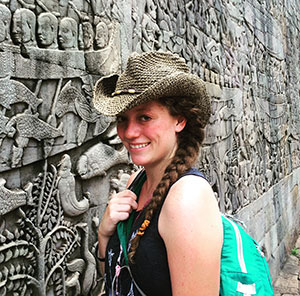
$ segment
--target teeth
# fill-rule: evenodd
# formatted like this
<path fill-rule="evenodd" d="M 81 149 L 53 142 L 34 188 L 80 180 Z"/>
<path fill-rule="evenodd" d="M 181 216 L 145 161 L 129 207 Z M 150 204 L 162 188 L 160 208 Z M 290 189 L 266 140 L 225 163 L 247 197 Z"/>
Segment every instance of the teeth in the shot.
<path fill-rule="evenodd" d="M 147 146 L 149 144 L 141 144 L 137 145 L 130 145 L 131 148 L 142 148 Z"/>

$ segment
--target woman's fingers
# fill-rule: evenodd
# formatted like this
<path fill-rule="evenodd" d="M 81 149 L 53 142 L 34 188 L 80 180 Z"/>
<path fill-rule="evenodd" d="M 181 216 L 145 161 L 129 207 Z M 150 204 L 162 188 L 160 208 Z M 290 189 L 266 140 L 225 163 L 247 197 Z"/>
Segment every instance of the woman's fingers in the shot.
<path fill-rule="evenodd" d="M 127 220 L 131 212 L 137 208 L 136 196 L 133 192 L 129 190 L 124 191 L 114 195 L 110 200 L 107 207 L 102 219 L 100 226 L 101 230 L 99 229 L 105 236 L 110 236 L 115 231 L 117 222 Z"/>
<path fill-rule="evenodd" d="M 126 220 L 129 216 L 129 215 L 132 211 L 133 210 L 137 208 L 136 195 L 132 192 L 128 190 L 127 191 L 122 193 L 124 194 L 116 195 L 110 200 L 108 207 L 109 215 L 113 223 L 116 224 L 120 221 Z"/>
<path fill-rule="evenodd" d="M 133 209 L 137 209 L 136 194 L 129 190 L 126 190 L 122 192 L 117 194 L 112 197 L 109 203 L 109 206 L 120 205 L 128 205 L 131 207 L 130 210 Z"/>

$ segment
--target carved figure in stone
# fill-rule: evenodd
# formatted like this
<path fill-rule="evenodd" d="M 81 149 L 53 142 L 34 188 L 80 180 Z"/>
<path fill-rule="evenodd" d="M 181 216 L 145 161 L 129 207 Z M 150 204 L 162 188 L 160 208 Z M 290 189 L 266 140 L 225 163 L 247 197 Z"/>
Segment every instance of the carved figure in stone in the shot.
<path fill-rule="evenodd" d="M 35 93 L 34 93 L 22 83 L 18 81 L 10 79 L 10 77 L 5 77 L 7 78 L 0 79 L 0 105 L 7 109 L 11 109 L 11 105 L 16 103 L 23 102 L 27 104 L 33 112 L 37 112 L 37 107 L 42 103 L 42 99 L 38 98 Z"/>
<path fill-rule="evenodd" d="M 154 50 L 157 50 L 161 48 L 162 40 L 162 35 L 160 30 L 157 24 L 156 23 L 156 19 L 157 15 L 156 10 L 157 9 L 153 2 L 153 0 L 147 0 L 146 2 L 145 9 L 145 13 L 143 17 L 141 25 L 142 29 L 142 49 L 145 53 L 146 52 Z"/>
<path fill-rule="evenodd" d="M 57 49 L 58 47 L 57 41 L 58 25 L 58 20 L 56 16 L 50 12 L 44 12 L 46 13 L 41 13 L 38 17 L 37 21 L 38 23 L 37 30 L 38 40 L 41 47 L 53 49 Z"/>
<path fill-rule="evenodd" d="M 84 120 L 88 122 L 95 122 L 103 116 L 99 113 L 93 108 L 91 106 L 87 101 L 87 100 L 80 92 L 77 88 L 71 85 L 71 81 L 68 81 L 62 89 L 59 95 L 56 105 L 56 112 L 55 112 L 58 117 L 62 117 L 64 115 L 68 112 L 72 112 L 80 116 Z"/>
<path fill-rule="evenodd" d="M 44 121 L 38 118 L 38 113 L 34 115 L 26 113 L 18 114 L 11 118 L 6 127 L 7 129 L 7 133 L 9 137 L 14 137 L 17 130 L 17 135 L 15 139 L 17 146 L 13 145 L 12 163 L 12 167 L 16 167 L 21 161 L 23 155 L 23 151 L 25 147 L 27 147 L 30 137 L 39 141 L 43 140 L 55 138 L 63 135 L 63 124 L 61 123 L 58 128 L 56 128 Z"/>
<path fill-rule="evenodd" d="M 107 170 L 114 166 L 118 164 L 124 163 L 125 164 L 129 162 L 128 156 L 126 148 L 123 147 L 121 151 L 118 151 L 111 147 L 107 145 L 100 142 L 100 143 L 95 145 L 86 151 L 79 159 L 77 165 L 77 170 L 82 179 L 89 179 L 95 176 L 105 176 Z"/>
<path fill-rule="evenodd" d="M 62 18 L 59 24 L 59 32 L 58 30 L 59 44 L 61 48 L 61 49 L 68 50 L 77 50 L 78 48 L 78 26 L 77 21 L 72 18 L 68 17 L 63 17 L 65 18 Z"/>
<path fill-rule="evenodd" d="M 57 187 L 59 191 L 59 195 L 64 212 L 69 216 L 77 216 L 86 212 L 89 208 L 89 200 L 85 197 L 79 201 L 76 196 L 75 179 L 74 175 L 71 172 L 72 165 L 70 156 L 68 154 L 64 154 L 59 164 L 57 183 Z"/>
<path fill-rule="evenodd" d="M 101 22 L 98 23 L 96 27 L 95 42 L 95 46 L 97 50 L 105 48 L 108 44 L 109 40 L 109 32 L 107 24 L 101 21 Z"/>
<path fill-rule="evenodd" d="M 32 203 L 32 188 L 33 184 L 29 183 L 25 186 L 24 190 L 18 189 L 9 189 L 5 187 L 6 180 L 2 178 L 0 178 L 0 216 L 12 211 L 19 207 Z"/>
<path fill-rule="evenodd" d="M 12 22 L 12 38 L 13 40 L 17 45 L 36 46 L 36 17 L 34 13 L 30 10 L 25 8 L 19 8 L 14 12 Z"/>
<path fill-rule="evenodd" d="M 9 42 L 10 40 L 10 28 L 11 18 L 11 14 L 10 10 L 5 6 L 6 5 L 0 4 L 0 43 L 5 42 Z"/>
<path fill-rule="evenodd" d="M 173 44 L 171 40 L 173 38 L 174 34 L 170 26 L 170 22 L 169 24 L 166 20 L 161 20 L 159 26 L 162 33 L 162 39 L 163 43 L 162 44 L 162 48 L 165 50 L 173 51 Z"/>
<path fill-rule="evenodd" d="M 81 295 L 90 295 L 89 292 L 95 287 L 97 274 L 96 261 L 96 260 L 92 253 L 90 252 L 89 247 L 89 229 L 87 223 L 77 223 L 76 228 L 80 234 L 81 238 L 81 259 L 82 257 L 85 263 L 84 268 L 85 269 L 80 271 L 83 275 L 81 290 L 80 296 Z"/>
<path fill-rule="evenodd" d="M 96 123 L 95 130 L 95 134 L 99 134 L 105 131 L 108 127 L 112 120 L 112 119 L 104 116 L 97 112 L 88 102 L 85 96 L 82 95 L 79 90 L 75 87 L 71 86 L 71 81 L 68 81 L 62 89 L 58 97 L 55 107 L 55 114 L 60 118 L 66 114 L 66 113 L 71 112 L 79 116 L 81 119 L 77 132 L 77 139 L 78 145 L 82 144 L 85 138 L 87 131 L 88 127 L 88 123 Z"/>
<path fill-rule="evenodd" d="M 91 52 L 85 52 L 85 63 L 87 70 L 91 73 L 99 75 L 108 75 L 112 73 L 118 73 L 120 69 L 121 62 L 120 53 L 120 24 L 115 21 L 110 22 L 112 23 L 107 24 L 109 34 L 109 38 L 108 45 L 101 49 Z M 104 37 L 102 40 L 103 44 L 100 46 L 104 46 Z M 95 48 L 97 47 L 95 43 Z"/>
<path fill-rule="evenodd" d="M 91 23 L 89 22 L 85 22 L 82 24 L 83 38 L 84 50 L 89 51 L 93 50 L 94 36 L 95 35 L 93 27 Z"/>
<path fill-rule="evenodd" d="M 17 132 L 18 130 L 18 135 L 25 138 L 33 138 L 39 141 L 50 138 L 54 138 L 59 137 L 64 135 L 63 130 L 63 126 L 62 122 L 57 129 L 44 121 L 38 118 L 38 114 L 33 115 L 26 113 L 18 114 L 11 118 L 7 126 L 8 130 L 13 132 L 12 128 L 15 124 Z"/>

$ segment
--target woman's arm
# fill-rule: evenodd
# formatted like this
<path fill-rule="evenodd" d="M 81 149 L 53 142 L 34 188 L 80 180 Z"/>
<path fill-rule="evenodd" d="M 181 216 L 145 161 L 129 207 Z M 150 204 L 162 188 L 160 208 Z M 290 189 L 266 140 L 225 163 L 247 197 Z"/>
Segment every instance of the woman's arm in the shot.
<path fill-rule="evenodd" d="M 119 221 L 123 221 L 128 218 L 132 210 L 137 208 L 136 195 L 131 191 L 127 189 L 114 195 L 113 195 L 109 202 L 105 211 L 98 229 L 98 257 L 105 258 L 106 248 L 109 240 L 116 230 L 117 225 Z M 105 270 L 105 266 L 104 262 L 99 261 L 101 273 L 104 274 Z M 132 182 L 136 175 L 135 172 L 129 179 L 127 186 Z"/>
<path fill-rule="evenodd" d="M 190 175 L 182 178 L 173 185 L 170 190 L 162 209 L 159 219 L 159 231 L 165 243 L 167 251 L 172 287 L 172 295 L 176 296 L 180 295 L 215 296 L 219 295 L 220 269 L 220 262 L 223 237 L 222 221 L 214 194 L 208 182 L 197 176 Z"/>

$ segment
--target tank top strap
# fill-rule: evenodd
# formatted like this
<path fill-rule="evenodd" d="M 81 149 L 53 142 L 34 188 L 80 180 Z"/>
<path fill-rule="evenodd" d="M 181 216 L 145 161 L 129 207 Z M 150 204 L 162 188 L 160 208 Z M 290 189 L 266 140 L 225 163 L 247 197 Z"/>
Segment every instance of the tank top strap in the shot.
<path fill-rule="evenodd" d="M 190 175 L 195 175 L 203 178 L 207 181 L 209 182 L 209 181 L 205 175 L 197 169 L 196 168 L 192 168 L 187 171 L 181 176 L 180 177 L 179 179 L 185 176 Z"/>

